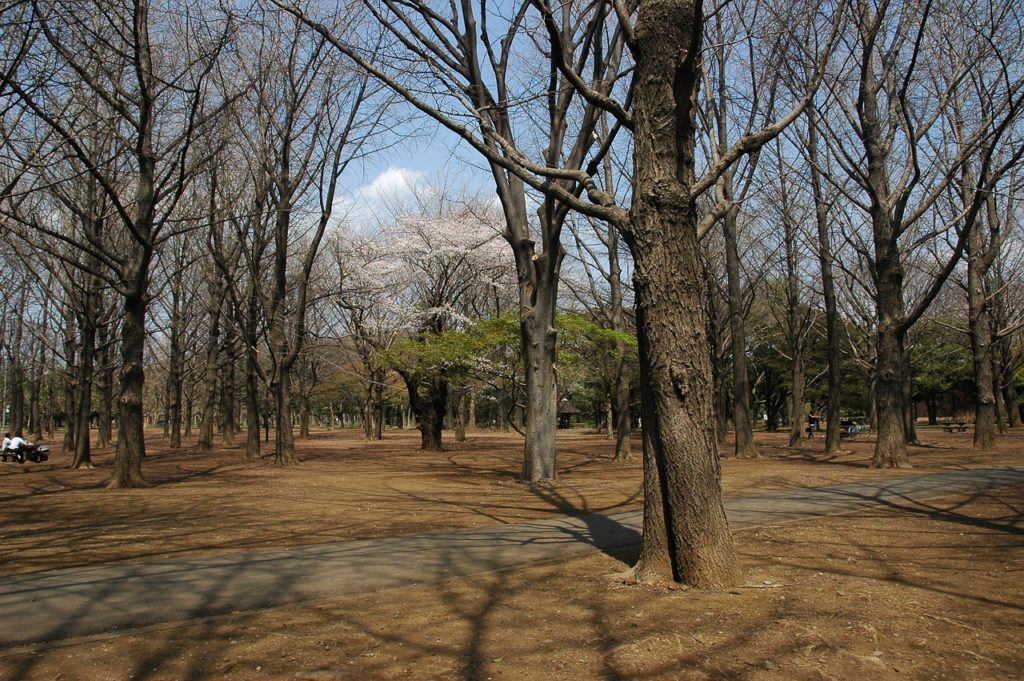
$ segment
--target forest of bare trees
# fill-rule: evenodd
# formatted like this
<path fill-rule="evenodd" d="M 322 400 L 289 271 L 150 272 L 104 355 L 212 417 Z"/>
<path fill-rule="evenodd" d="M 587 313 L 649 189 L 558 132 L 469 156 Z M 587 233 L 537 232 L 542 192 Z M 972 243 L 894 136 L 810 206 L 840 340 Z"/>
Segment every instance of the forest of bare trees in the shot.
<path fill-rule="evenodd" d="M 920 423 L 971 422 L 976 448 L 999 447 L 998 434 L 1021 424 L 1024 353 L 1024 237 L 1017 222 L 1024 150 L 1024 17 L 1013 0 L 747 0 L 710 7 L 694 0 L 499 3 L 360 0 L 342 4 L 275 0 L 225 4 L 211 0 L 15 0 L 0 8 L 0 412 L 5 430 L 61 444 L 70 467 L 92 467 L 92 447 L 117 446 L 109 487 L 145 487 L 145 438 L 162 432 L 171 447 L 239 447 L 239 456 L 284 466 L 300 464 L 295 441 L 318 429 L 360 428 L 367 439 L 381 439 L 389 428 L 419 428 L 422 449 L 439 450 L 474 427 L 514 430 L 523 434 L 522 481 L 543 484 L 558 478 L 558 416 L 565 413 L 616 440 L 616 459 L 631 457 L 630 432 L 642 433 L 645 504 L 643 549 L 635 576 L 709 586 L 736 583 L 738 568 L 721 502 L 720 456 L 757 457 L 753 430 L 788 431 L 790 446 L 808 437 L 808 415 L 821 416 L 827 453 L 839 451 L 852 423 L 875 432 L 875 467 L 905 466 Z M 384 198 L 371 215 L 352 207 L 359 178 L 414 161 L 432 136 L 457 163 Z"/>

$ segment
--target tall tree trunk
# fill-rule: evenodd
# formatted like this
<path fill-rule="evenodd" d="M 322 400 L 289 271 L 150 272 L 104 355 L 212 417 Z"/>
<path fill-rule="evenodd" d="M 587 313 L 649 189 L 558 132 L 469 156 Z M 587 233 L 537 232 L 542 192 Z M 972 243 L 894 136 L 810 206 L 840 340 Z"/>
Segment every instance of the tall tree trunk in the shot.
<path fill-rule="evenodd" d="M 56 402 L 56 392 L 55 387 L 56 375 L 55 366 L 51 365 L 49 368 L 49 375 L 47 379 L 47 402 L 48 406 L 46 416 L 46 424 L 47 438 L 51 440 L 54 438 L 55 424 L 55 413 L 57 409 Z"/>
<path fill-rule="evenodd" d="M 94 468 L 91 458 L 91 442 L 90 429 L 95 349 L 96 330 L 93 324 L 94 316 L 90 300 L 91 295 L 87 293 L 83 311 L 80 317 L 80 348 L 77 379 L 78 397 L 76 401 L 78 406 L 76 430 L 77 435 L 72 464 L 72 468 Z"/>
<path fill-rule="evenodd" d="M 41 440 L 43 436 L 42 402 L 43 370 L 45 359 L 45 343 L 41 335 L 34 338 L 35 351 L 33 355 L 32 376 L 30 390 L 30 429 L 34 434 L 35 440 Z M 44 311 L 40 328 L 40 334 L 43 334 L 46 326 L 48 299 L 44 303 Z"/>
<path fill-rule="evenodd" d="M 617 340 L 616 347 L 615 393 L 614 398 L 615 404 L 614 413 L 616 417 L 615 428 L 616 438 L 615 461 L 626 462 L 632 460 L 630 398 L 630 380 L 626 355 L 626 344 Z M 614 331 L 621 333 L 626 331 L 619 253 L 618 230 L 615 225 L 608 224 L 607 248 L 609 263 L 608 277 L 612 327 Z M 611 154 L 605 156 L 605 189 L 610 195 L 614 195 Z M 602 135 L 607 135 L 606 122 L 602 119 Z"/>
<path fill-rule="evenodd" d="M 826 433 L 825 454 L 837 454 L 841 449 L 839 425 L 840 418 L 841 364 L 839 321 L 833 271 L 833 258 L 828 220 L 829 216 L 829 205 L 824 196 L 818 158 L 816 111 L 813 106 L 808 106 L 808 140 L 807 149 L 810 162 L 810 174 L 815 207 L 815 218 L 818 241 L 818 257 L 825 311 L 828 371 L 828 389 L 826 413 Z"/>
<path fill-rule="evenodd" d="M 108 486 L 112 488 L 141 487 L 149 486 L 142 475 L 142 461 L 145 455 L 143 402 L 145 376 L 144 372 L 145 322 L 149 280 L 149 270 L 153 255 L 155 210 L 157 198 L 156 183 L 156 155 L 153 145 L 155 122 L 155 81 L 148 29 L 148 3 L 140 2 L 134 5 L 133 28 L 137 62 L 136 74 L 140 91 L 136 95 L 139 112 L 137 125 L 138 135 L 135 151 L 138 168 L 133 180 L 136 185 L 130 229 L 133 241 L 121 274 L 124 302 L 124 312 L 121 331 L 121 361 L 118 404 L 119 426 L 113 474 Z"/>
<path fill-rule="evenodd" d="M 207 273 L 208 291 L 207 307 L 208 327 L 205 357 L 205 371 L 203 408 L 200 421 L 197 449 L 204 452 L 212 450 L 215 412 L 217 397 L 221 324 L 221 318 L 226 290 L 221 274 L 217 268 L 210 267 Z"/>
<path fill-rule="evenodd" d="M 904 425 L 904 434 L 905 440 L 908 445 L 920 445 L 916 432 L 917 405 L 914 398 L 913 381 L 910 370 L 910 361 L 909 350 L 905 350 L 902 369 L 903 373 L 903 403 Z"/>
<path fill-rule="evenodd" d="M 673 579 L 699 587 L 718 587 L 736 584 L 742 579 L 721 500 L 721 471 L 713 424 L 712 381 L 705 311 L 706 287 L 698 256 L 696 205 L 689 193 L 694 179 L 695 116 L 703 17 L 702 3 L 691 0 L 641 1 L 636 27 L 637 63 L 634 81 L 635 175 L 628 242 L 633 252 L 644 423 L 644 528 L 640 559 L 634 571 L 639 579 Z"/>
<path fill-rule="evenodd" d="M 239 430 L 236 409 L 237 354 L 236 350 L 238 337 L 232 325 L 226 325 L 223 344 L 220 354 L 222 358 L 221 367 L 220 426 L 221 439 L 226 447 L 232 448 L 236 446 L 236 436 Z M 257 333 L 251 330 L 248 333 L 253 343 L 252 350 L 247 349 L 247 356 L 251 355 L 251 362 L 257 362 L 255 346 Z M 251 369 L 254 364 L 246 364 L 247 371 Z M 250 328 L 254 330 L 256 321 L 249 320 L 254 325 Z"/>
<path fill-rule="evenodd" d="M 879 428 L 879 424 L 877 404 L 877 380 L 873 374 L 869 382 L 868 388 L 869 396 L 869 403 L 868 422 L 872 431 L 877 433 Z"/>
<path fill-rule="evenodd" d="M 114 372 L 113 363 L 110 359 L 112 353 L 108 328 L 105 324 L 98 331 L 99 346 L 96 356 L 96 364 L 95 377 L 98 406 L 97 446 L 104 447 L 110 445 L 113 439 L 112 434 L 112 415 Z"/>
<path fill-rule="evenodd" d="M 1017 428 L 1021 426 L 1021 417 L 1020 410 L 1018 405 L 1019 399 L 1015 383 L 1015 378 L 1011 362 L 1004 362 L 1004 379 L 1003 386 L 1005 402 L 1007 407 L 1008 423 L 1011 428 Z"/>
<path fill-rule="evenodd" d="M 996 419 L 992 356 L 993 348 L 993 326 L 991 312 L 987 299 L 985 282 L 984 241 L 980 222 L 974 225 L 968 237 L 967 262 L 967 282 L 968 316 L 975 384 L 976 388 L 974 437 L 973 444 L 976 449 L 991 449 L 995 447 L 995 423 Z"/>
<path fill-rule="evenodd" d="M 10 348 L 11 395 L 10 410 L 10 431 L 19 436 L 24 435 L 25 421 L 25 395 L 24 391 L 25 375 L 23 348 L 24 334 L 26 319 L 27 289 L 23 286 L 21 296 L 14 317 L 15 321 L 12 340 Z"/>
<path fill-rule="evenodd" d="M 170 341 L 168 371 L 168 424 L 170 431 L 170 448 L 175 449 L 181 448 L 183 378 L 182 371 L 182 354 L 183 350 L 181 346 L 182 324 L 182 293 L 179 280 L 172 285 L 172 304 L 170 326 Z"/>
<path fill-rule="evenodd" d="M 994 344 L 991 352 L 993 383 L 993 394 L 995 406 L 995 421 L 998 433 L 1003 434 L 1007 433 L 1006 426 L 1006 406 L 1003 400 L 1002 371 L 1001 360 Z"/>
<path fill-rule="evenodd" d="M 805 397 L 805 389 L 806 379 L 802 363 L 802 357 L 794 357 L 791 363 L 791 378 L 792 382 L 791 401 L 791 409 L 789 446 L 793 447 L 799 444 L 803 437 L 803 408 Z"/>
<path fill-rule="evenodd" d="M 803 436 L 803 411 L 806 380 L 803 363 L 804 337 L 804 318 L 800 308 L 800 297 L 801 287 L 799 275 L 799 257 L 797 242 L 797 227 L 789 195 L 786 173 L 780 149 L 778 156 L 780 191 L 784 237 L 786 272 L 787 328 L 787 338 L 790 356 L 791 392 L 791 411 L 789 447 L 797 446 Z"/>
<path fill-rule="evenodd" d="M 502 432 L 507 432 L 509 429 L 507 404 L 506 401 L 506 397 L 502 392 L 498 396 L 496 404 L 496 417 L 498 429 Z"/>
<path fill-rule="evenodd" d="M 261 453 L 260 434 L 260 428 L 259 379 L 257 371 L 253 368 L 252 363 L 258 361 L 254 352 L 246 352 L 246 412 L 247 432 L 245 452 L 246 459 L 253 460 L 258 459 Z"/>
<path fill-rule="evenodd" d="M 873 236 L 876 309 L 878 320 L 876 336 L 876 378 L 875 382 L 878 429 L 872 467 L 908 467 L 904 413 L 904 339 L 901 327 L 904 320 L 903 273 L 896 226 L 881 198 L 889 196 L 886 162 L 888 152 L 879 122 L 881 118 L 870 55 L 865 57 L 869 63 L 861 71 L 861 120 L 867 160 L 867 181 L 872 189 L 871 222 Z"/>
<path fill-rule="evenodd" d="M 465 388 L 459 388 L 454 407 L 454 423 L 455 439 L 458 443 L 466 441 L 466 405 L 467 397 Z"/>
<path fill-rule="evenodd" d="M 727 377 L 726 363 L 722 351 L 723 344 L 720 337 L 720 328 L 718 323 L 719 313 L 723 306 L 716 281 L 711 276 L 706 259 L 702 259 L 702 265 L 704 272 L 705 280 L 708 284 L 707 310 L 709 343 L 711 347 L 711 357 L 714 391 L 714 404 L 716 435 L 717 442 L 721 446 L 725 446 L 728 429 L 729 413 L 729 389 Z"/>
<path fill-rule="evenodd" d="M 301 396 L 299 406 L 300 411 L 299 416 L 299 439 L 310 439 L 310 402 L 307 396 Z"/>
<path fill-rule="evenodd" d="M 194 419 L 194 395 L 193 397 L 194 384 L 191 384 L 185 393 L 184 404 L 183 429 L 183 435 L 189 438 L 192 434 Z"/>
<path fill-rule="evenodd" d="M 76 392 L 75 387 L 77 373 L 75 364 L 77 355 L 78 341 L 75 331 L 75 318 L 71 305 L 65 305 L 63 310 L 64 332 L 64 353 L 66 363 L 64 389 L 64 422 L 65 426 L 63 442 L 63 450 L 67 452 L 75 452 L 75 428 L 77 411 L 75 401 Z"/>
<path fill-rule="evenodd" d="M 736 225 L 739 210 L 738 206 L 729 210 L 722 220 L 725 243 L 728 296 L 727 300 L 730 328 L 733 365 L 733 404 L 735 435 L 735 455 L 740 458 L 758 458 L 758 452 L 753 441 L 753 420 L 751 406 L 751 393 L 746 358 L 745 323 L 743 308 L 743 296 L 741 284 Z M 731 188 L 726 194 L 731 196 Z"/>
<path fill-rule="evenodd" d="M 375 424 L 374 439 L 378 441 L 383 440 L 384 419 L 385 415 L 384 390 L 384 382 L 386 378 L 386 372 L 382 370 L 378 370 L 374 387 L 375 397 Z"/>
<path fill-rule="evenodd" d="M 374 427 L 374 416 L 375 412 L 374 405 L 372 380 L 366 387 L 366 398 L 363 405 L 363 412 L 364 416 L 363 425 L 364 437 L 368 440 L 373 439 Z"/>

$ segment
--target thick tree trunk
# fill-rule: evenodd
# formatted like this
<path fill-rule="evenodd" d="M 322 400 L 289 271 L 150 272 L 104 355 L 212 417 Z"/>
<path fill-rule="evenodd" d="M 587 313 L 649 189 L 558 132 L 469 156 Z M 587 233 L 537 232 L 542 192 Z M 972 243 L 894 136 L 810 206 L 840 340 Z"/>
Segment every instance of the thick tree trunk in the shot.
<path fill-rule="evenodd" d="M 292 418 L 290 381 L 291 382 L 290 370 L 281 370 L 276 381 L 271 387 L 275 401 L 275 456 L 274 463 L 279 466 L 294 465 L 298 463 L 295 451 Z"/>
<path fill-rule="evenodd" d="M 876 396 L 877 440 L 872 464 L 874 468 L 910 466 L 906 447 L 904 413 L 903 349 L 902 339 L 883 316 L 877 335 L 877 363 L 875 388 Z"/>
<path fill-rule="evenodd" d="M 969 236 L 969 245 L 967 259 L 967 282 L 968 316 L 975 384 L 977 393 L 975 403 L 974 447 L 978 449 L 991 449 L 995 447 L 995 423 L 996 419 L 992 356 L 993 348 L 993 329 L 991 312 L 987 303 L 986 289 L 984 280 L 985 272 L 983 257 L 984 240 L 980 230 L 980 224 L 975 224 Z"/>
<path fill-rule="evenodd" d="M 125 296 L 121 338 L 121 361 L 118 421 L 119 427 L 113 475 L 108 484 L 110 488 L 148 487 L 149 483 L 143 478 L 141 465 L 145 454 L 143 404 L 144 386 L 145 294 L 140 291 Z"/>
<path fill-rule="evenodd" d="M 520 278 L 520 300 L 521 312 L 520 325 L 523 357 L 525 366 L 526 418 L 522 480 L 532 483 L 556 479 L 556 458 L 555 437 L 557 422 L 557 384 L 555 365 L 557 355 L 555 321 L 557 290 L 557 274 L 552 274 L 547 267 L 537 266 L 533 275 L 534 286 Z M 538 262 L 547 260 L 547 254 L 542 254 Z M 524 267 L 533 269 L 534 263 L 529 262 Z"/>
<path fill-rule="evenodd" d="M 445 415 L 448 403 L 448 381 L 442 376 L 434 376 L 427 380 L 417 375 L 401 372 L 402 377 L 406 384 L 412 410 L 416 418 L 417 426 L 421 433 L 421 449 L 427 451 L 439 451 L 443 449 L 442 436 Z M 425 395 L 420 394 L 421 381 L 425 387 Z"/>
<path fill-rule="evenodd" d="M 695 113 L 703 14 L 701 3 L 688 0 L 641 2 L 636 28 L 634 190 L 628 241 L 634 256 L 643 415 L 644 469 L 644 529 L 640 560 L 633 571 L 639 579 L 672 579 L 700 587 L 721 587 L 735 584 L 742 579 L 721 500 L 721 471 L 714 430 L 713 391 L 706 320 L 706 289 L 698 255 L 695 202 L 689 196 L 694 177 Z"/>

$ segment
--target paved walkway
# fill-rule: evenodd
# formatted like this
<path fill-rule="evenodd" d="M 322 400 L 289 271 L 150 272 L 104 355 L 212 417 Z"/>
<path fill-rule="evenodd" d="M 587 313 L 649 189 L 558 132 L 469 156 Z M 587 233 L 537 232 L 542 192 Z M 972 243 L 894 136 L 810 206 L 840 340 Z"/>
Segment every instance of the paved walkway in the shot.
<path fill-rule="evenodd" d="M 67 638 L 235 611 L 255 610 L 272 606 L 408 585 L 435 583 L 447 577 L 562 559 L 600 549 L 606 550 L 639 543 L 642 512 L 637 510 L 607 515 L 592 515 L 434 534 L 342 542 L 277 550 L 256 551 L 219 557 L 170 560 L 137 564 L 115 564 L 18 575 L 0 580 L 0 647 Z M 733 529 L 822 516 L 872 506 L 923 510 L 916 502 L 949 494 L 970 494 L 1004 486 L 1024 484 L 1024 467 L 954 471 L 726 499 L 725 505 Z"/>

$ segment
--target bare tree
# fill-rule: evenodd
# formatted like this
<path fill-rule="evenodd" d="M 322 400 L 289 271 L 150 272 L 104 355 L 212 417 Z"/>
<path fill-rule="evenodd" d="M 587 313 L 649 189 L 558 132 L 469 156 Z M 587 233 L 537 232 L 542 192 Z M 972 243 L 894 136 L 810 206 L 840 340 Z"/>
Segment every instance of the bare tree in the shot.
<path fill-rule="evenodd" d="M 519 1 L 502 17 L 485 2 L 442 5 L 369 0 L 364 4 L 393 41 L 386 49 L 369 52 L 349 42 L 286 0 L 273 1 L 316 27 L 338 49 L 484 156 L 505 216 L 504 238 L 510 244 L 518 271 L 521 339 L 526 372 L 527 414 L 522 478 L 531 482 L 555 478 L 555 429 L 557 412 L 556 337 L 555 317 L 560 269 L 564 253 L 560 237 L 569 206 L 560 196 L 575 200 L 588 189 L 598 189 L 592 182 L 604 152 L 590 155 L 596 145 L 605 151 L 623 125 L 618 119 L 607 138 L 596 144 L 598 119 L 605 108 L 625 120 L 624 109 L 610 97 L 625 74 L 623 61 L 624 35 L 610 6 L 601 2 L 585 11 L 568 3 L 555 7 L 547 2 Z M 520 74 L 535 73 L 540 43 L 546 46 L 545 72 L 537 78 L 520 78 Z M 529 216 L 532 197 L 538 201 L 536 226 Z M 525 150 L 535 148 L 537 140 L 544 146 L 537 160 Z M 535 102 L 544 102 L 543 114 L 536 114 Z"/>
<path fill-rule="evenodd" d="M 933 252 L 935 264 L 913 301 L 907 302 L 905 284 L 907 259 L 949 232 L 954 225 L 933 220 L 935 205 L 979 145 L 993 135 L 1001 136 L 1018 115 L 1019 84 L 1010 85 L 1011 97 L 972 126 L 964 142 L 954 150 L 935 143 L 951 101 L 976 72 L 979 56 L 975 49 L 947 51 L 946 39 L 965 27 L 975 28 L 962 17 L 975 15 L 964 3 L 924 1 L 899 5 L 854 2 L 850 11 L 855 28 L 842 53 L 856 64 L 856 81 L 830 81 L 833 116 L 817 119 L 826 134 L 832 156 L 856 190 L 834 180 L 832 184 L 843 192 L 847 201 L 865 216 L 867 238 L 853 242 L 869 265 L 870 279 L 867 288 L 874 298 L 877 318 L 875 386 L 878 433 L 873 466 L 907 466 L 907 440 L 914 438 L 909 413 L 909 375 L 906 365 L 905 335 L 938 294 L 967 245 L 967 231 L 961 231 L 947 250 Z M 993 3 L 994 15 L 1005 16 L 1009 3 Z M 956 45 L 975 45 L 988 39 L 981 34 Z"/>
<path fill-rule="evenodd" d="M 230 22 L 213 8 L 192 4 L 169 13 L 153 9 L 147 0 L 138 0 L 126 6 L 113 6 L 101 0 L 81 3 L 58 0 L 33 0 L 31 28 L 38 26 L 42 43 L 35 73 L 8 81 L 19 105 L 50 138 L 55 155 L 75 158 L 109 203 L 111 241 L 64 235 L 40 214 L 27 215 L 15 206 L 11 210 L 35 230 L 66 241 L 88 257 L 77 263 L 85 268 L 90 256 L 102 263 L 103 269 L 92 273 L 105 279 L 119 292 L 122 302 L 119 434 L 111 487 L 147 486 L 140 470 L 145 447 L 143 433 L 144 344 L 151 261 L 169 232 L 170 217 L 190 178 L 204 162 L 204 154 L 192 146 L 197 133 L 218 117 L 220 100 L 210 86 L 210 76 L 229 35 Z M 103 154 L 88 144 L 88 120 L 75 115 L 74 102 L 63 105 L 66 81 L 77 83 L 85 92 L 94 95 L 105 115 L 116 121 L 113 140 Z M 45 159 L 39 159 L 21 183 L 30 192 L 70 178 L 48 176 Z"/>
<path fill-rule="evenodd" d="M 249 275 L 255 282 L 266 267 L 271 274 L 266 288 L 256 287 L 268 330 L 266 335 L 270 364 L 267 380 L 275 399 L 275 463 L 282 466 L 297 463 L 292 431 L 290 374 L 305 341 L 309 281 L 323 236 L 334 211 L 336 186 L 347 165 L 369 151 L 387 106 L 366 74 L 349 69 L 340 55 L 327 47 L 324 39 L 288 14 L 275 12 L 261 16 L 258 40 L 253 53 L 250 79 L 255 85 L 245 100 L 253 119 L 243 118 L 239 129 L 250 152 L 251 176 L 260 176 L 257 203 L 250 212 L 254 220 L 267 222 L 269 267 L 261 260 L 248 260 Z M 343 34 L 349 30 L 345 25 L 336 27 Z"/>

